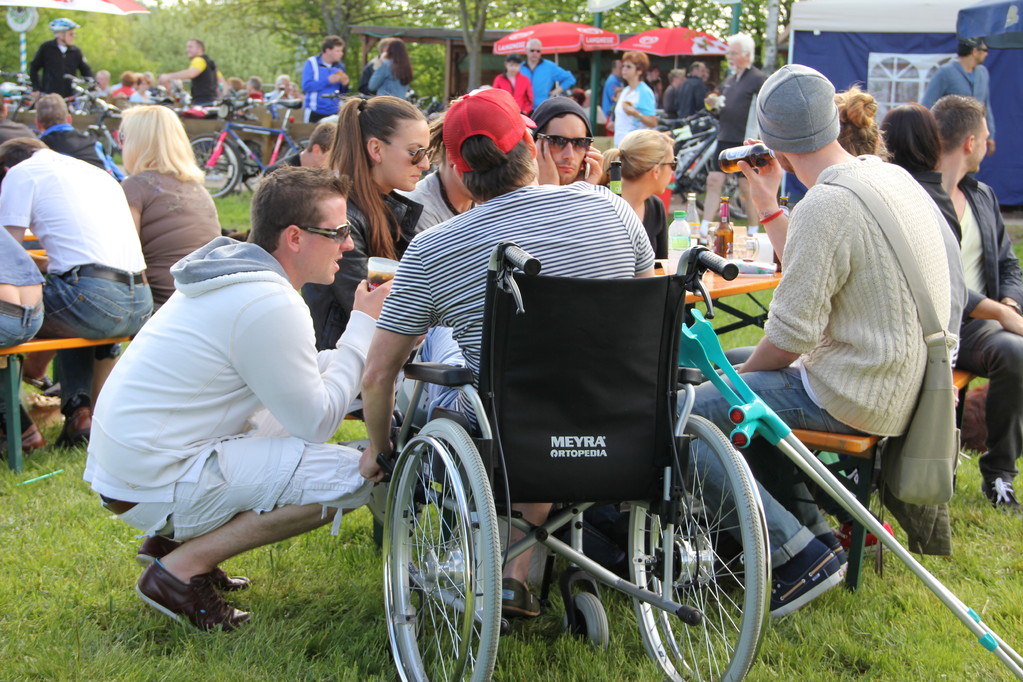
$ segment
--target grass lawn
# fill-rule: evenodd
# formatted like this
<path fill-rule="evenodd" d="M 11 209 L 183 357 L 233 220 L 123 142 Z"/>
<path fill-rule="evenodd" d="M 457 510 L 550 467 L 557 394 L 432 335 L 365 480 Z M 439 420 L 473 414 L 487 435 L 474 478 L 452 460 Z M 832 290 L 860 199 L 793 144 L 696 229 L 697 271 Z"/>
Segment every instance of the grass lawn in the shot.
<path fill-rule="evenodd" d="M 139 542 L 134 531 L 99 506 L 97 498 L 82 480 L 85 450 L 47 448 L 28 457 L 25 471 L 16 475 L 0 468 L 0 680 L 323 680 L 354 681 L 398 679 L 389 654 L 383 600 L 381 554 L 372 541 L 372 520 L 366 509 L 347 514 L 336 539 L 323 529 L 247 553 L 223 565 L 229 574 L 249 575 L 254 587 L 234 598 L 238 606 L 253 613 L 253 623 L 233 634 L 204 634 L 176 624 L 143 604 L 132 591 L 141 569 L 132 561 Z M 1008 680 L 1012 677 L 899 561 L 887 555 L 882 576 L 866 567 L 862 589 L 854 594 L 838 587 L 800 612 L 770 625 L 749 680 L 786 682 L 979 680 Z M 965 460 L 959 470 L 956 495 L 951 504 L 954 554 L 950 557 L 919 557 L 923 564 L 1013 646 L 1023 649 L 1023 520 L 994 511 L 979 493 L 980 479 L 975 460 Z M 603 590 L 611 631 L 611 648 L 601 652 L 563 633 L 560 599 L 536 621 L 516 623 L 501 643 L 495 679 L 520 681 L 654 681 L 661 676 L 645 656 L 630 603 L 619 594 Z M 249 193 L 216 201 L 224 228 L 247 227 Z M 725 347 L 754 344 L 761 332 L 751 327 L 723 337 Z M 337 435 L 342 441 L 364 437 L 360 424 L 347 422 Z M 21 483 L 58 470 L 62 473 L 31 483 Z M 56 439 L 56 426 L 45 429 L 49 443 Z M 714 323 L 725 324 L 732 318 L 722 312 Z M 766 304 L 770 293 L 756 294 Z"/>

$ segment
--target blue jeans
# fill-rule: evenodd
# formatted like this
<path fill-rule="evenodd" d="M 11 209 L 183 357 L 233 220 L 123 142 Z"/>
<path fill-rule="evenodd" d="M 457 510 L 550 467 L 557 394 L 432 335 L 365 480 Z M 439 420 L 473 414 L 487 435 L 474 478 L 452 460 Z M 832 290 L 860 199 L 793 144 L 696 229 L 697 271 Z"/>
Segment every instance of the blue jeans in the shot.
<path fill-rule="evenodd" d="M 151 315 L 154 306 L 149 285 L 126 284 L 93 277 L 79 276 L 77 268 L 63 275 L 47 275 L 44 290 L 45 317 L 39 336 L 58 338 L 79 337 L 94 339 L 134 335 Z M 58 350 L 57 361 L 61 384 L 62 406 L 66 414 L 70 403 L 75 407 L 89 405 L 95 352 L 93 348 Z"/>
<path fill-rule="evenodd" d="M 33 338 L 40 328 L 43 321 L 43 306 L 27 307 L 3 301 L 0 301 L 0 348 L 8 348 L 25 342 Z"/>
<path fill-rule="evenodd" d="M 829 530 L 829 526 L 811 497 L 804 483 L 793 481 L 793 466 L 785 455 L 758 436 L 742 451 L 757 481 L 764 508 L 770 538 L 772 567 L 781 566 L 803 549 L 816 536 Z M 799 370 L 792 367 L 777 371 L 747 373 L 742 376 L 751 389 L 792 428 L 854 434 L 862 433 L 835 419 L 812 401 L 802 385 Z M 693 413 L 705 417 L 719 427 L 727 436 L 734 427 L 726 415 L 730 405 L 713 384 L 708 381 L 697 387 Z M 691 458 L 702 468 L 709 466 L 701 456 L 701 446 L 693 447 Z M 715 476 L 723 481 L 723 473 Z"/>
<path fill-rule="evenodd" d="M 0 348 L 7 348 L 18 345 L 33 338 L 42 325 L 43 319 L 43 308 L 41 304 L 32 308 L 7 302 L 0 301 Z M 5 413 L 6 403 L 2 396 L 0 396 L 0 415 Z M 23 430 L 27 425 L 23 422 L 22 426 Z"/>

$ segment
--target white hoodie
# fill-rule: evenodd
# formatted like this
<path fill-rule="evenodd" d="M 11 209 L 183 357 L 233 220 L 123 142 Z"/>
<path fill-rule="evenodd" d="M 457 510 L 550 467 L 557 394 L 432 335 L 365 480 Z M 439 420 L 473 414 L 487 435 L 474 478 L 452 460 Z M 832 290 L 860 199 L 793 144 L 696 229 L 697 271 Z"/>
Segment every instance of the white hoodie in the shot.
<path fill-rule="evenodd" d="M 295 438 L 283 439 L 284 447 L 300 450 L 305 442 L 325 443 L 335 432 L 358 391 L 376 320 L 356 312 L 335 350 L 315 352 L 312 321 L 307 306 L 289 282 L 278 262 L 260 247 L 219 237 L 172 267 L 177 291 L 137 335 L 107 381 L 95 409 L 84 477 L 99 494 L 133 502 L 171 502 L 176 481 L 195 481 L 203 464 L 219 442 L 244 436 L 253 430 L 255 414 L 264 408 Z"/>

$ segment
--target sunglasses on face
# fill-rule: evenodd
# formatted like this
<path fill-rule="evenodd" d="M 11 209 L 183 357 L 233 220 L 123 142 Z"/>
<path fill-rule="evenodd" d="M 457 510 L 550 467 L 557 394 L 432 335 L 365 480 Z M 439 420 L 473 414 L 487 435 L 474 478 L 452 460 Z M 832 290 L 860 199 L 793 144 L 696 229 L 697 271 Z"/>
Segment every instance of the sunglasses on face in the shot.
<path fill-rule="evenodd" d="M 418 165 L 424 158 L 431 159 L 432 157 L 432 150 L 422 147 L 420 147 L 415 150 L 406 150 L 410 157 L 410 161 L 411 165 Z M 389 145 L 395 144 L 393 142 L 384 140 Z"/>
<path fill-rule="evenodd" d="M 332 229 L 330 228 L 296 225 L 300 229 L 307 232 L 329 238 L 339 243 L 343 243 L 349 236 L 351 231 L 351 227 L 349 223 L 344 223 Z"/>
<path fill-rule="evenodd" d="M 568 144 L 572 144 L 576 149 L 584 151 L 588 150 L 593 141 L 591 137 L 570 138 L 558 135 L 538 134 L 537 138 L 547 140 L 550 145 L 559 150 L 564 149 Z"/>
<path fill-rule="evenodd" d="M 670 166 L 672 171 L 676 171 L 678 163 L 676 159 L 674 159 L 668 162 L 662 162 L 658 165 L 664 166 L 665 165 Z"/>

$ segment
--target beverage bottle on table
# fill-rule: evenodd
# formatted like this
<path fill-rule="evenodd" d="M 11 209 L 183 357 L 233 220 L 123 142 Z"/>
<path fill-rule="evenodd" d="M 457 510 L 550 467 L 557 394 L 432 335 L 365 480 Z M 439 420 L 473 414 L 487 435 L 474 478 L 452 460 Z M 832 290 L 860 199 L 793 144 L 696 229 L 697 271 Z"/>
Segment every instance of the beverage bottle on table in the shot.
<path fill-rule="evenodd" d="M 700 243 L 704 244 L 707 242 L 701 242 L 701 225 L 700 216 L 697 208 L 696 197 L 696 193 L 688 193 L 687 198 L 686 217 L 690 226 L 691 242 L 695 244 Z"/>
<path fill-rule="evenodd" d="M 766 166 L 769 161 L 774 158 L 774 153 L 763 143 L 755 143 L 755 144 L 725 149 L 719 155 L 718 161 L 721 171 L 727 173 L 740 172 L 738 161 L 746 161 L 751 167 L 756 168 Z"/>
<path fill-rule="evenodd" d="M 729 221 L 729 197 L 722 196 L 720 208 L 720 221 L 714 237 L 714 246 L 713 251 L 723 258 L 732 258 L 733 242 L 734 233 Z"/>
<path fill-rule="evenodd" d="M 609 189 L 616 194 L 621 195 L 622 191 L 622 180 L 621 161 L 611 161 L 609 168 Z"/>
<path fill-rule="evenodd" d="M 787 218 L 789 214 L 789 208 L 788 206 L 789 200 L 788 196 L 781 196 L 779 199 L 779 206 L 784 212 L 785 217 Z M 775 250 L 773 254 L 773 260 L 777 267 L 777 272 L 782 273 L 782 264 L 777 251 Z"/>
<path fill-rule="evenodd" d="M 669 244 L 669 259 L 673 259 L 677 260 L 682 252 L 690 247 L 690 227 L 686 219 L 686 211 L 675 211 L 673 220 L 669 226 L 668 230 Z"/>

